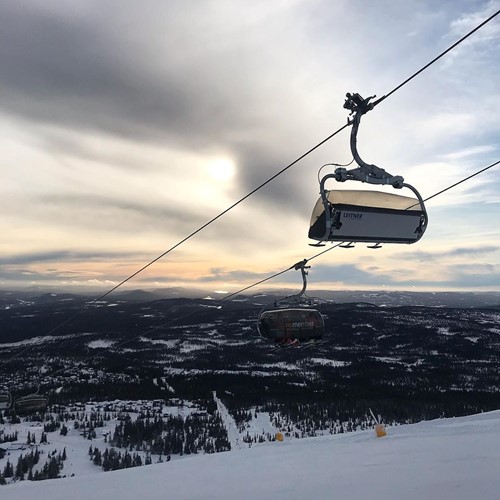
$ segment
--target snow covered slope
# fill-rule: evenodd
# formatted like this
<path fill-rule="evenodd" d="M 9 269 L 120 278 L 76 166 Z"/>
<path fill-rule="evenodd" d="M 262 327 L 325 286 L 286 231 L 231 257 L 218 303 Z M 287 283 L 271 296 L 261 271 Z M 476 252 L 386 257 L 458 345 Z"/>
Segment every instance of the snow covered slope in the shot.
<path fill-rule="evenodd" d="M 500 500 L 500 410 L 473 416 L 430 421 L 388 429 L 387 437 L 377 439 L 372 431 L 263 444 L 219 454 L 190 456 L 180 460 L 143 467 L 78 477 L 38 482 L 23 482 L 1 487 L 1 500 L 20 500 L 35 498 L 39 500 L 87 500 L 91 499 L 150 500 L 180 499 L 201 500 L 254 499 L 425 500 Z"/>

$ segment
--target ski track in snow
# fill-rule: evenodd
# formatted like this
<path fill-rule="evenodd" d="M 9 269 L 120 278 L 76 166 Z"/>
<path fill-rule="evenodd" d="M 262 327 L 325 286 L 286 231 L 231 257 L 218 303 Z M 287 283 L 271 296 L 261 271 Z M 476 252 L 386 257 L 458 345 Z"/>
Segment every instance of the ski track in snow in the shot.
<path fill-rule="evenodd" d="M 220 414 L 227 432 L 229 441 L 231 445 L 231 450 L 241 449 L 243 442 L 240 443 L 240 435 L 235 421 L 225 406 L 222 402 L 217 396 L 216 392 L 214 390 L 213 395 L 214 400 L 216 403 L 218 412 Z"/>

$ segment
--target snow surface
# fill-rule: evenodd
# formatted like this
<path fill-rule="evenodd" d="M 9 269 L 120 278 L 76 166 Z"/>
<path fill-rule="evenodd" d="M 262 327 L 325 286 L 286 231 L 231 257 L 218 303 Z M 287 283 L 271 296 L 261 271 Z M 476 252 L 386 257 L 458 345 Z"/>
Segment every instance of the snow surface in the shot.
<path fill-rule="evenodd" d="M 97 335 L 97 333 L 87 332 L 82 332 L 84 333 L 55 336 L 50 336 L 50 335 L 34 337 L 27 339 L 15 342 L 5 343 L 0 343 L 0 349 L 33 345 L 37 345 L 48 342 L 65 340 L 77 337 Z"/>
<path fill-rule="evenodd" d="M 311 363 L 335 367 L 340 367 L 349 366 L 352 362 L 335 360 L 324 358 L 308 358 Z"/>
<path fill-rule="evenodd" d="M 108 348 L 114 345 L 115 343 L 114 341 L 101 339 L 103 340 L 95 340 L 88 343 L 87 342 L 87 347 L 92 349 L 103 348 Z"/>
<path fill-rule="evenodd" d="M 456 335 L 456 333 L 450 332 L 449 328 L 445 327 L 438 327 L 437 332 L 438 334 L 446 336 L 452 336 Z"/>
<path fill-rule="evenodd" d="M 118 498 L 122 500 L 148 500 L 181 499 L 200 500 L 258 499 L 419 500 L 470 500 L 476 498 L 483 500 L 500 500 L 500 410 L 473 416 L 430 421 L 388 429 L 388 436 L 376 439 L 373 430 L 340 435 L 266 443 L 247 448 L 235 448 L 230 452 L 207 455 L 191 455 L 179 460 L 136 468 L 98 474 L 62 479 L 33 482 L 26 481 L 0 487 L 2 500 L 35 498 L 39 500 L 78 500 Z"/>

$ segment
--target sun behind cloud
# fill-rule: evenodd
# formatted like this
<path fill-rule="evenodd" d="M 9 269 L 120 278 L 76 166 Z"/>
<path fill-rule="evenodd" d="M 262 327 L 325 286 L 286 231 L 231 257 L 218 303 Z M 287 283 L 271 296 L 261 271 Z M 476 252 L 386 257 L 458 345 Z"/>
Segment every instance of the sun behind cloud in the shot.
<path fill-rule="evenodd" d="M 233 160 L 226 158 L 222 157 L 213 160 L 207 163 L 206 168 L 209 175 L 215 180 L 225 182 L 229 181 L 234 178 L 236 171 L 236 166 Z"/>

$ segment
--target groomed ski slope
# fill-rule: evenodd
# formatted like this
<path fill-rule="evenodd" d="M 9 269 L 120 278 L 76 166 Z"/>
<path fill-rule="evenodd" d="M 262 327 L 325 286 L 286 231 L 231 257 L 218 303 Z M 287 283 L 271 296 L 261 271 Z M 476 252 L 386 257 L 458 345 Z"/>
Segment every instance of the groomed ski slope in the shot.
<path fill-rule="evenodd" d="M 443 419 L 388 429 L 388 437 L 376 438 L 373 431 L 269 443 L 212 455 L 195 455 L 171 462 L 112 472 L 38 482 L 22 482 L 0 488 L 2 500 L 16 499 L 61 500 L 117 499 L 122 500 L 216 500 L 297 499 L 384 500 L 500 500 L 500 410 L 467 417 Z"/>

